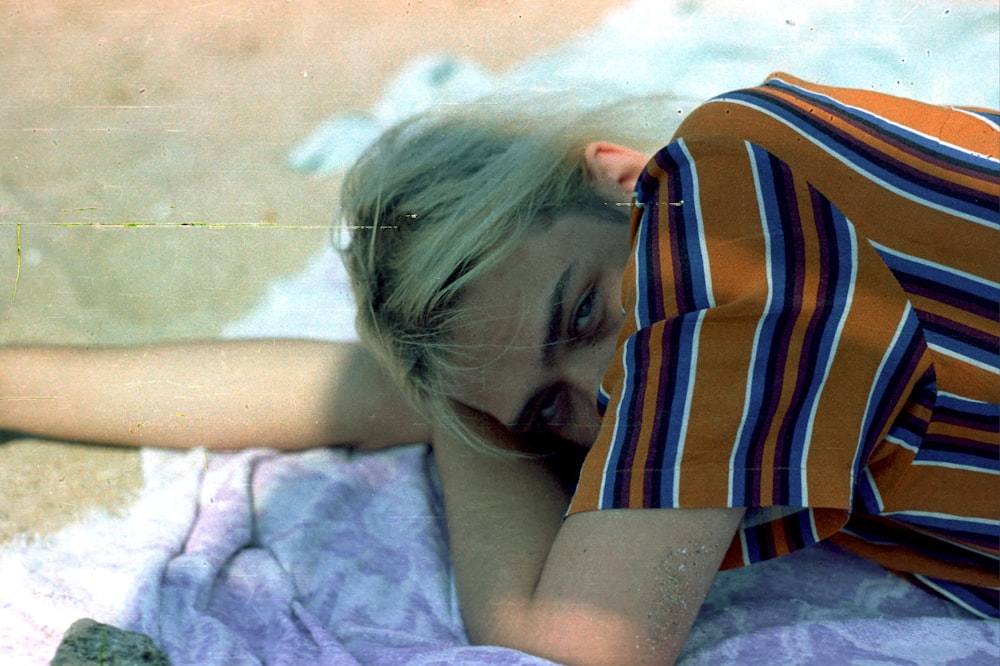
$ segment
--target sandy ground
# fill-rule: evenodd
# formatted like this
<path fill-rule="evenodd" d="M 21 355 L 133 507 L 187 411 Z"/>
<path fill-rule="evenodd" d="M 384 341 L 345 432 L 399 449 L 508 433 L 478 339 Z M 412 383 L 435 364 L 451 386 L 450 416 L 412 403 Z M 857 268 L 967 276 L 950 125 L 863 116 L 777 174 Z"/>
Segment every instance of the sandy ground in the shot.
<path fill-rule="evenodd" d="M 324 239 L 337 183 L 303 177 L 285 168 L 285 152 L 331 112 L 365 109 L 377 98 L 386 80 L 413 56 L 432 51 L 461 53 L 498 72 L 592 27 L 616 0 L 533 1 L 493 0 L 215 2 L 31 2 L 3 0 L 0 23 L 0 331 L 3 343 L 121 344 L 213 336 L 257 302 L 270 280 L 301 268 Z M 0 543 L 20 534 L 48 533 L 93 509 L 120 510 L 143 484 L 138 454 L 131 450 L 40 441 L 10 435 L 0 446 Z"/>

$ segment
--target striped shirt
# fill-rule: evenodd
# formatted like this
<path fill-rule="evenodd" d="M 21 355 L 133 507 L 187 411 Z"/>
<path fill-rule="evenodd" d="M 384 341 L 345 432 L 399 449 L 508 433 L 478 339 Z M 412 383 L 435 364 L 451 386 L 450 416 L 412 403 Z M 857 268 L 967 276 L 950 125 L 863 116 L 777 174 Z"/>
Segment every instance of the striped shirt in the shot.
<path fill-rule="evenodd" d="M 722 566 L 727 568 L 769 559 L 826 539 L 908 577 L 982 615 L 998 616 L 1000 525 L 1000 115 L 992 111 L 932 106 L 872 92 L 821 87 L 779 73 L 761 87 L 726 94 L 704 104 L 683 123 L 673 141 L 651 160 L 637 184 L 632 215 L 632 252 L 622 286 L 626 322 L 598 398 L 603 430 L 586 460 L 570 512 L 610 508 L 749 508 Z"/>

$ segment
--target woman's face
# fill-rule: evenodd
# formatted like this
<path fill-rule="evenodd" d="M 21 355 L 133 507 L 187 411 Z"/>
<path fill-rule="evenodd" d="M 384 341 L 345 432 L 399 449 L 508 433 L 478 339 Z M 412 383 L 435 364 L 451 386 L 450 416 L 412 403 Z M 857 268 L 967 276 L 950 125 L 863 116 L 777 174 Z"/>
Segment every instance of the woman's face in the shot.
<path fill-rule="evenodd" d="M 600 422 L 596 409 L 597 387 L 612 357 L 622 320 L 620 284 L 629 253 L 628 225 L 617 214 L 604 218 L 585 213 L 569 213 L 556 219 L 547 229 L 530 234 L 510 256 L 468 289 L 461 304 L 470 321 L 453 338 L 463 353 L 453 396 L 465 405 L 489 415 L 518 433 L 548 431 L 587 448 L 594 442 Z"/>

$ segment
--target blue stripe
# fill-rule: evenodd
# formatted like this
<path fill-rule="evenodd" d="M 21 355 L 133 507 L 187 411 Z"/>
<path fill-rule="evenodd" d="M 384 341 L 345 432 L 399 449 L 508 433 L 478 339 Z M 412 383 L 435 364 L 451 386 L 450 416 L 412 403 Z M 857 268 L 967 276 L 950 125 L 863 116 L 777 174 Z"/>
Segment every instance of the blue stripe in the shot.
<path fill-rule="evenodd" d="M 925 442 L 925 438 L 928 428 L 928 421 L 909 409 L 905 409 L 898 415 L 886 435 L 886 440 L 904 448 L 916 455 Z M 933 373 L 927 373 L 921 379 L 908 398 L 909 405 L 922 407 L 930 412 L 934 410 L 937 399 L 936 379 Z"/>
<path fill-rule="evenodd" d="M 741 532 L 744 551 L 743 554 L 744 563 L 747 565 L 759 562 L 766 558 L 761 558 L 760 545 L 757 536 L 759 528 L 742 529 Z"/>
<path fill-rule="evenodd" d="M 1000 474 L 1000 460 L 995 456 L 984 456 L 958 451 L 926 450 L 922 449 L 918 459 L 914 460 L 913 465 L 926 465 L 948 467 L 955 467 L 975 472 L 991 474 Z"/>
<path fill-rule="evenodd" d="M 868 401 L 868 405 L 860 433 L 857 456 L 854 463 L 855 479 L 859 478 L 871 448 L 876 444 L 886 417 L 884 410 L 893 406 L 896 402 L 893 393 L 899 390 L 899 381 L 905 382 L 910 377 L 910 367 L 915 353 L 920 346 L 920 332 L 919 323 L 910 305 L 907 304 L 897 328 L 897 335 L 883 357 L 882 363 L 878 373 L 874 380 Z"/>
<path fill-rule="evenodd" d="M 943 143 L 934 137 L 929 137 L 909 128 L 887 120 L 867 110 L 845 104 L 826 95 L 808 90 L 774 77 L 765 86 L 785 91 L 829 108 L 835 109 L 841 114 L 869 126 L 877 128 L 880 133 L 919 147 L 927 152 L 956 163 L 963 164 L 978 170 L 995 170 L 999 167 L 997 160 L 953 146 Z M 978 112 L 977 115 L 986 116 Z"/>
<path fill-rule="evenodd" d="M 700 209 L 698 198 L 697 175 L 695 165 L 683 140 L 678 140 L 667 147 L 676 164 L 675 173 L 681 184 L 680 191 L 674 194 L 683 194 L 683 200 L 671 205 L 671 233 L 683 241 L 680 261 L 685 270 L 683 275 L 684 287 L 687 302 L 680 308 L 681 312 L 709 308 L 715 305 L 711 292 L 711 280 L 706 258 L 703 254 L 704 229 L 699 215 Z"/>
<path fill-rule="evenodd" d="M 914 465 L 932 465 L 959 468 L 980 473 L 1000 475 L 1000 458 L 995 438 L 988 435 L 1000 431 L 1000 405 L 975 400 L 949 393 L 941 393 L 937 397 L 931 421 L 935 423 L 950 424 L 979 434 L 972 434 L 968 437 L 946 435 L 936 431 L 925 438 L 914 461 Z"/>
<path fill-rule="evenodd" d="M 852 536 L 876 545 L 907 549 L 942 562 L 956 564 L 974 569 L 996 569 L 998 557 L 982 548 L 998 548 L 996 536 L 983 536 L 970 530 L 933 528 L 923 526 L 914 521 L 902 520 L 903 514 L 890 513 L 874 516 L 855 511 L 843 532 Z"/>
<path fill-rule="evenodd" d="M 615 424 L 611 445 L 607 459 L 604 481 L 605 484 L 600 502 L 601 508 L 613 508 L 617 506 L 618 489 L 622 481 L 621 474 L 616 473 L 621 467 L 621 459 L 627 451 L 626 446 L 633 437 L 633 431 L 636 426 L 628 413 L 632 406 L 635 390 L 633 376 L 635 364 L 632 359 L 636 351 L 636 336 L 631 336 L 626 341 L 623 347 L 621 360 L 625 373 L 623 384 L 623 391 L 620 401 L 616 407 Z"/>
<path fill-rule="evenodd" d="M 966 426 L 970 421 L 979 423 L 991 432 L 997 432 L 1000 421 L 1000 405 L 990 402 L 985 402 L 952 393 L 943 392 L 938 394 L 935 411 L 945 414 L 952 414 L 966 422 Z"/>
<path fill-rule="evenodd" d="M 822 223 L 832 233 L 833 247 L 820 248 L 835 256 L 824 256 L 824 274 L 833 280 L 826 293 L 821 295 L 822 302 L 820 306 L 827 309 L 819 323 L 821 329 L 813 367 L 821 370 L 813 376 L 806 396 L 798 410 L 797 422 L 793 432 L 794 449 L 787 467 L 803 469 L 807 466 L 807 454 L 811 445 L 813 419 L 839 345 L 841 335 L 853 302 L 858 258 L 857 253 L 857 241 L 852 224 L 823 197 L 821 202 L 827 204 L 824 210 L 816 212 L 817 224 Z M 797 484 L 789 484 L 788 504 L 795 506 L 807 506 L 807 481 L 804 475 L 799 475 Z M 794 478 L 788 474 L 789 482 Z M 814 192 L 814 197 L 822 196 Z"/>
<path fill-rule="evenodd" d="M 801 547 L 811 546 L 817 543 L 821 540 L 814 530 L 813 510 L 810 507 L 799 512 L 794 515 L 798 526 L 797 534 L 799 535 Z"/>
<path fill-rule="evenodd" d="M 848 523 L 848 525 L 840 530 L 841 533 L 873 545 L 880 546 L 899 546 L 898 542 L 884 535 L 876 530 L 871 529 L 871 525 L 858 525 L 859 521 L 856 520 Z"/>
<path fill-rule="evenodd" d="M 998 593 L 996 589 L 973 586 L 914 574 L 914 579 L 931 590 L 964 608 L 975 615 L 985 618 L 1000 618 L 1000 603 L 998 603 Z"/>
<path fill-rule="evenodd" d="M 1000 405 L 977 400 L 954 394 L 945 392 L 940 392 L 937 397 L 936 407 L 942 409 L 974 415 L 985 419 L 1000 420 Z"/>
<path fill-rule="evenodd" d="M 652 205 L 652 196 L 644 195 L 644 206 L 656 210 L 654 218 L 648 209 L 643 220 L 660 220 L 665 226 L 655 232 L 664 236 L 664 247 L 669 243 L 674 280 L 673 284 L 650 284 L 648 303 L 644 300 L 642 312 L 650 312 L 646 324 L 663 318 L 661 300 L 652 297 L 661 290 L 674 290 L 679 313 L 712 307 L 715 303 L 711 293 L 711 279 L 703 246 L 704 232 L 700 217 L 696 167 L 682 139 L 668 145 L 654 156 L 655 163 L 665 172 L 667 202 L 661 204 L 662 190 L 656 190 L 656 204 Z M 654 253 L 661 245 L 649 244 L 646 269 L 659 259 Z M 654 231 L 650 228 L 641 238 L 642 243 L 649 243 Z M 651 183 L 642 187 L 652 195 L 655 186 Z M 654 273 L 641 273 L 648 281 L 654 278 Z"/>
<path fill-rule="evenodd" d="M 884 262 L 893 272 L 919 277 L 934 284 L 943 285 L 962 294 L 967 294 L 970 300 L 982 301 L 986 307 L 992 309 L 993 319 L 1000 319 L 1000 283 L 966 273 L 955 268 L 903 253 L 870 240 L 869 241 Z"/>
<path fill-rule="evenodd" d="M 927 345 L 951 352 L 952 355 L 973 361 L 978 365 L 995 373 L 1000 371 L 1000 352 L 994 352 L 979 345 L 968 343 L 964 339 L 947 335 L 941 332 L 932 330 L 926 326 L 924 333 Z"/>
<path fill-rule="evenodd" d="M 903 447 L 915 453 L 919 448 L 922 442 L 925 431 L 917 432 L 897 424 L 893 426 L 887 434 L 886 440 Z"/>
<path fill-rule="evenodd" d="M 1000 521 L 982 521 L 953 516 L 919 514 L 914 512 L 900 511 L 902 512 L 888 512 L 881 515 L 906 523 L 933 530 L 945 536 L 951 534 L 960 533 L 1000 539 Z"/>
<path fill-rule="evenodd" d="M 884 506 L 881 500 L 880 494 L 872 476 L 866 469 L 860 476 L 859 480 L 855 488 L 855 502 L 859 501 L 867 513 L 876 514 L 884 510 Z"/>
<path fill-rule="evenodd" d="M 783 231 L 781 227 L 781 212 L 772 188 L 774 175 L 771 168 L 770 155 L 765 151 L 748 143 L 747 146 L 754 171 L 755 185 L 761 210 L 761 222 L 766 243 L 766 258 L 768 277 L 768 300 L 759 322 L 753 346 L 753 356 L 747 378 L 746 395 L 740 430 L 737 436 L 731 463 L 730 506 L 745 506 L 750 501 L 744 470 L 755 468 L 756 464 L 750 459 L 754 446 L 763 406 L 766 402 L 772 378 L 768 370 L 770 359 L 767 347 L 768 342 L 774 340 L 779 317 L 784 307 L 786 282 L 783 275 L 775 274 L 782 268 L 785 252 Z"/>
<path fill-rule="evenodd" d="M 791 109 L 772 98 L 746 91 L 739 91 L 716 98 L 712 101 L 734 102 L 746 105 L 778 118 L 820 145 L 831 154 L 836 156 L 873 180 L 880 181 L 895 190 L 923 204 L 948 211 L 954 216 L 966 219 L 990 227 L 1000 226 L 995 204 L 982 199 L 982 195 L 967 197 L 958 196 L 957 191 L 950 193 L 939 181 L 932 187 L 926 186 L 905 175 L 898 174 L 860 152 L 860 145 L 854 137 L 843 137 L 832 134 L 828 125 L 818 125 L 818 120 L 801 118 L 798 109 Z M 996 169 L 995 165 L 989 164 L 982 168 Z M 962 153 L 968 159 L 968 154 Z"/>
<path fill-rule="evenodd" d="M 666 428 L 660 431 L 661 442 L 655 442 L 662 450 L 658 466 L 662 474 L 658 490 L 657 507 L 676 507 L 674 499 L 677 493 L 678 473 L 684 448 L 692 395 L 696 377 L 697 356 L 695 352 L 698 348 L 700 328 L 704 311 L 675 320 L 679 325 L 678 338 L 676 348 L 680 349 L 691 350 L 691 354 L 678 354 L 674 360 L 666 370 L 672 374 L 672 385 L 674 389 L 669 397 L 670 402 Z"/>
<path fill-rule="evenodd" d="M 657 207 L 654 195 L 643 201 L 643 213 L 639 223 L 635 249 L 636 267 L 636 301 L 635 312 L 628 315 L 635 317 L 637 329 L 642 329 L 650 324 L 650 314 L 649 291 L 646 287 L 646 281 L 652 273 L 649 267 L 651 247 L 649 238 L 650 228 L 654 226 Z"/>
<path fill-rule="evenodd" d="M 749 527 L 741 527 L 740 532 L 744 549 L 744 564 L 752 564 L 777 557 L 776 542 L 774 536 L 775 524 L 780 523 L 785 537 L 784 542 L 792 552 L 815 544 L 819 540 L 813 529 L 813 510 L 808 508 Z"/>

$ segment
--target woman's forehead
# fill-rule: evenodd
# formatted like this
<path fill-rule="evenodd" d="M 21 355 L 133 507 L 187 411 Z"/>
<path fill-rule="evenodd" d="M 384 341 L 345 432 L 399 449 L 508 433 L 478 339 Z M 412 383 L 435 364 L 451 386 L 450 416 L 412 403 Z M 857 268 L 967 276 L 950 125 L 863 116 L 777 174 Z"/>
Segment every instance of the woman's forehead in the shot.
<path fill-rule="evenodd" d="M 508 256 L 468 287 L 459 304 L 461 323 L 452 338 L 455 348 L 454 397 L 469 406 L 492 415 L 502 422 L 509 422 L 520 409 L 525 399 L 546 377 L 546 349 L 553 347 L 562 333 L 564 319 L 583 282 L 602 272 L 621 275 L 627 254 L 628 233 L 626 224 L 608 224 L 607 219 L 578 213 L 561 216 L 542 229 L 530 232 Z"/>
<path fill-rule="evenodd" d="M 453 340 L 457 344 L 510 346 L 517 337 L 527 336 L 539 347 L 546 338 L 553 309 L 568 297 L 568 287 L 576 275 L 610 262 L 610 270 L 623 271 L 629 241 L 627 224 L 608 222 L 609 217 L 579 212 L 570 212 L 555 218 L 552 223 L 531 232 L 500 262 L 467 287 L 458 305 L 461 324 Z"/>
<path fill-rule="evenodd" d="M 503 355 L 519 349 L 537 349 L 545 338 L 545 304 L 551 300 L 551 295 L 560 290 L 559 270 L 562 258 L 537 256 L 538 251 L 528 251 L 509 258 L 468 287 L 460 302 L 460 323 L 453 336 L 454 344 L 463 350 L 462 357 L 474 357 L 481 361 Z"/>

